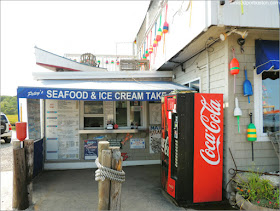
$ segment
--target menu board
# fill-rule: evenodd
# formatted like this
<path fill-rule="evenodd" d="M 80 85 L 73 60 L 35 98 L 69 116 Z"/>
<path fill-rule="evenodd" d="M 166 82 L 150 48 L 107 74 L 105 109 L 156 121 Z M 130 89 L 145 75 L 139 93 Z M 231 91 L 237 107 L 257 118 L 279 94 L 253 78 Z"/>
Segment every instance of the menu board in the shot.
<path fill-rule="evenodd" d="M 78 134 L 79 126 L 79 105 L 78 101 L 74 101 L 70 100 L 69 101 L 61 100 L 46 100 L 46 160 L 57 159 L 79 159 L 79 132 Z"/>
<path fill-rule="evenodd" d="M 161 123 L 161 103 L 150 103 L 149 106 L 149 114 L 150 120 L 149 118 L 150 124 L 160 125 Z"/>
<path fill-rule="evenodd" d="M 41 134 L 40 117 L 40 100 L 38 99 L 27 99 L 27 103 L 28 123 L 28 127 L 29 139 L 31 139 L 36 140 L 41 138 Z"/>

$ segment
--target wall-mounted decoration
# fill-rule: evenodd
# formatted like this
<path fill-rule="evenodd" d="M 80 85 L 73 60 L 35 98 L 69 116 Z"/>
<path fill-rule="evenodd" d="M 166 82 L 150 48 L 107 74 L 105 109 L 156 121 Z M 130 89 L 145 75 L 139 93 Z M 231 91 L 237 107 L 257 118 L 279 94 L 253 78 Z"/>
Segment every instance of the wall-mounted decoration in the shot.
<path fill-rule="evenodd" d="M 127 154 L 129 153 L 121 153 L 122 158 L 123 156 L 123 161 L 127 160 L 128 159 L 128 155 Z"/>
<path fill-rule="evenodd" d="M 164 40 L 163 47 L 163 52 L 164 54 L 165 40 L 165 34 L 168 33 L 169 28 L 169 24 L 167 22 L 167 11 L 168 5 L 166 2 L 166 8 L 165 17 L 165 21 L 163 27 Z"/>
<path fill-rule="evenodd" d="M 234 116 L 237 117 L 238 131 L 239 134 L 240 132 L 240 128 L 239 117 L 242 116 L 242 112 L 240 108 L 239 107 L 238 100 L 237 96 L 235 99 L 235 103 Z"/>
<path fill-rule="evenodd" d="M 233 47 L 232 49 L 233 55 L 233 59 L 231 61 L 229 65 L 230 73 L 232 75 L 234 75 L 234 94 L 235 92 L 236 76 L 239 72 L 239 63 L 237 59 L 235 57 L 235 51 Z"/>
<path fill-rule="evenodd" d="M 245 76 L 245 81 L 243 83 L 243 92 L 244 96 L 248 96 L 248 104 L 249 102 L 250 104 L 250 98 L 249 96 L 252 96 L 253 94 L 252 86 L 251 83 L 247 78 L 247 71 L 245 66 L 244 70 Z"/>
<path fill-rule="evenodd" d="M 127 132 L 126 136 L 121 143 L 123 145 L 125 145 L 126 142 L 130 140 L 133 136 L 128 133 Z"/>
<path fill-rule="evenodd" d="M 98 156 L 98 141 L 96 140 L 84 140 L 84 158 L 85 160 L 96 159 Z"/>
<path fill-rule="evenodd" d="M 160 16 L 160 21 L 159 28 L 157 32 L 156 40 L 159 42 L 161 39 L 162 34 L 161 23 L 162 13 Z"/>
<path fill-rule="evenodd" d="M 145 138 L 133 138 L 135 139 L 130 139 L 130 149 L 145 149 Z"/>
<path fill-rule="evenodd" d="M 250 124 L 248 125 L 247 134 L 247 140 L 251 142 L 252 148 L 252 161 L 254 161 L 254 157 L 253 142 L 257 140 L 257 136 L 256 129 L 255 125 L 252 122 L 252 113 L 249 114 L 250 118 Z"/>
<path fill-rule="evenodd" d="M 161 126 L 159 125 L 150 125 L 149 129 L 149 133 L 150 149 L 150 153 L 159 153 L 161 150 Z"/>

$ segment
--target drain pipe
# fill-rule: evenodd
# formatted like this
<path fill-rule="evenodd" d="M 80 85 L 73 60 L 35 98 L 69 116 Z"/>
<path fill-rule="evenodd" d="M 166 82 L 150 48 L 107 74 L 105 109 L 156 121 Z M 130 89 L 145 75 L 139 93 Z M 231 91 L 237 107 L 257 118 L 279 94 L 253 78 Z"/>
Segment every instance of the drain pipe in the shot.
<path fill-rule="evenodd" d="M 209 55 L 207 42 L 212 38 L 208 38 L 208 39 L 205 44 L 206 56 L 206 65 L 207 71 L 206 69 L 207 73 L 207 93 L 210 93 L 210 74 L 209 59 Z M 204 31 L 205 33 L 208 29 L 208 3 L 209 2 L 205 1 L 205 26 Z"/>
<path fill-rule="evenodd" d="M 207 64 L 206 62 L 207 72 L 207 93 L 210 93 L 210 73 L 209 60 L 209 56 L 208 47 L 206 47 L 206 60 Z"/>

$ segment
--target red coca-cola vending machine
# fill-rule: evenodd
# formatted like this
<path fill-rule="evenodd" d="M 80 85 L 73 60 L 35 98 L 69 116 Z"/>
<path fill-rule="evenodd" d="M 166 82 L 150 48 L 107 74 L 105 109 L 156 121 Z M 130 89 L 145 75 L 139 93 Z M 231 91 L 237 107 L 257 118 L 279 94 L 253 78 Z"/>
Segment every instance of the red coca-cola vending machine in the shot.
<path fill-rule="evenodd" d="M 178 205 L 183 205 L 197 203 L 218 201 L 222 201 L 222 185 L 223 163 L 223 94 L 179 93 L 177 94 L 165 96 L 162 105 L 162 113 L 161 172 L 161 181 L 162 187 L 166 193 L 170 195 Z"/>

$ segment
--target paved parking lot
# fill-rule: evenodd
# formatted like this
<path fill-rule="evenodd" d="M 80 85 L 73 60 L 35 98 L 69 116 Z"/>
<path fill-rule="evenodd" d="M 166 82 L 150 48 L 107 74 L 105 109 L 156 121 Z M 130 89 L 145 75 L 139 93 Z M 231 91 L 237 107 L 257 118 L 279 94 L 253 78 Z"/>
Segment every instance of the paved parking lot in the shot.
<path fill-rule="evenodd" d="M 33 182 L 33 201 L 34 205 L 27 210 L 96 210 L 98 201 L 98 184 L 94 179 L 94 169 L 86 169 L 82 170 L 48 171 L 44 172 L 35 178 Z M 142 166 L 124 167 L 124 171 L 126 172 L 126 181 L 123 185 L 122 192 L 122 210 L 186 210 L 183 208 L 178 207 L 163 195 L 160 185 L 160 180 L 159 165 L 150 165 L 148 166 Z M 1 157 L 1 210 L 12 210 L 13 159 L 12 150 L 12 143 L 7 144 L 1 139 L 1 149 L 0 147 Z M 208 209 L 217 210 L 234 209 L 226 202 L 209 205 L 202 205 L 188 208 L 187 210 L 193 210 Z M 16 135 L 14 132 L 12 139 L 16 139 Z"/>
<path fill-rule="evenodd" d="M 6 143 L 2 138 L 1 140 L 0 152 L 1 164 L 1 206 L 1 210 L 11 210 L 12 208 L 12 194 L 13 174 L 13 151 L 12 142 L 10 143 Z M 12 141 L 16 138 L 16 134 L 13 130 L 12 137 Z"/>

